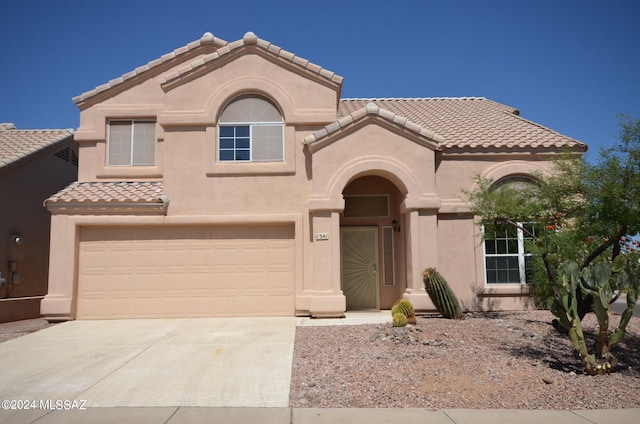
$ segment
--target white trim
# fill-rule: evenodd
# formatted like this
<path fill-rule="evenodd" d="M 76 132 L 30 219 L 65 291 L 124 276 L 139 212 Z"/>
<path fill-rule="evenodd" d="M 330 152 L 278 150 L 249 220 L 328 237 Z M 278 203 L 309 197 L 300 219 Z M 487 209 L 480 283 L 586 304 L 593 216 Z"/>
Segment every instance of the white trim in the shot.
<path fill-rule="evenodd" d="M 483 236 L 482 244 L 483 254 L 482 258 L 483 260 L 483 264 L 484 284 L 485 288 L 492 288 L 513 285 L 523 286 L 527 284 L 526 277 L 526 257 L 532 255 L 525 252 L 525 239 L 523 230 L 519 228 L 516 228 L 516 237 L 518 249 L 518 253 L 502 254 L 487 254 L 486 249 L 485 226 L 483 225 L 481 229 Z M 487 257 L 495 257 L 499 258 L 510 257 L 517 257 L 518 261 L 518 270 L 520 279 L 520 283 L 489 283 L 487 280 Z M 518 221 L 517 225 L 522 225 L 524 224 Z M 506 240 L 513 240 L 511 239 L 504 239 Z M 508 241 L 507 242 L 507 249 L 508 247 Z"/>

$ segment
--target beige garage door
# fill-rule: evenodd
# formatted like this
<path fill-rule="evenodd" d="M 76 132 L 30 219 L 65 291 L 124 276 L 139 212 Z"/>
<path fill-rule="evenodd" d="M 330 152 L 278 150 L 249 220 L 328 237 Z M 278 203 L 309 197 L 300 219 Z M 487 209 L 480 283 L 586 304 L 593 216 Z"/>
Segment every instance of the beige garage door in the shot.
<path fill-rule="evenodd" d="M 80 236 L 77 313 L 78 319 L 181 317 L 262 316 L 294 316 L 294 226 L 278 226 L 212 227 L 151 227 L 83 228 Z"/>

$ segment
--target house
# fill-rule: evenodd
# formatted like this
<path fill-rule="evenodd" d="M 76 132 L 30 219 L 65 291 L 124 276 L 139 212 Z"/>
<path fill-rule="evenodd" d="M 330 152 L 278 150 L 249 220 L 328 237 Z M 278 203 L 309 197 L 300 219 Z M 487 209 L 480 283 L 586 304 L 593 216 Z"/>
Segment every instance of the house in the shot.
<path fill-rule="evenodd" d="M 50 215 L 42 206 L 44 200 L 77 179 L 78 164 L 77 147 L 73 139 L 73 130 L 19 130 L 14 124 L 4 123 L 0 125 L 0 230 L 0 322 L 5 322 L 40 317 L 40 302 L 47 291 L 49 248 Z"/>
<path fill-rule="evenodd" d="M 79 179 L 45 201 L 52 218 L 49 291 L 42 303 L 42 314 L 50 320 L 121 318 L 249 316 L 340 316 L 348 309 L 387 309 L 400 297 L 409 298 L 418 310 L 434 310 L 421 281 L 424 267 L 438 267 L 466 308 L 522 309 L 529 300 L 520 265 L 526 259 L 518 235 L 500 235 L 491 245 L 483 243 L 461 189 L 472 189 L 474 175 L 481 174 L 499 180 L 520 179 L 549 166 L 549 159 L 566 149 L 581 155 L 587 146 L 519 116 L 518 110 L 484 98 L 340 99 L 343 77 L 251 34 L 229 43 L 206 32 L 201 38 L 73 99 L 80 110 L 80 126 L 75 134 L 80 154 Z"/>

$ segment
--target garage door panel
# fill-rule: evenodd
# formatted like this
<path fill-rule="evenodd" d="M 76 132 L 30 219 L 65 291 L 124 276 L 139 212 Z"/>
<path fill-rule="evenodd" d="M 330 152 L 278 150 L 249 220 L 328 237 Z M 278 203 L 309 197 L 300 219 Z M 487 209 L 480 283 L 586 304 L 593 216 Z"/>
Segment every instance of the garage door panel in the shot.
<path fill-rule="evenodd" d="M 294 231 L 292 226 L 208 227 L 84 228 L 81 233 L 77 314 L 78 318 L 174 317 L 209 316 L 291 316 L 294 312 L 294 254 L 293 241 Z"/>

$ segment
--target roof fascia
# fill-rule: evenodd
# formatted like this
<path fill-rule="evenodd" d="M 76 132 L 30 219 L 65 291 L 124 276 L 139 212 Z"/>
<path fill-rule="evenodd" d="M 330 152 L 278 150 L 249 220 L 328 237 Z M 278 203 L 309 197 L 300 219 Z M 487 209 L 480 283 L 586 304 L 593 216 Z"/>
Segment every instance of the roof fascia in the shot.
<path fill-rule="evenodd" d="M 141 215 L 166 215 L 168 208 L 168 203 L 161 202 L 63 202 L 55 203 L 46 200 L 43 205 L 52 214 L 88 214 L 92 215 L 99 214 L 109 215 L 124 214 L 130 214 L 134 212 Z"/>
<path fill-rule="evenodd" d="M 553 148 L 540 147 L 536 148 L 487 148 L 483 147 L 477 148 L 467 148 L 445 147 L 439 153 L 443 158 L 454 159 L 477 160 L 521 159 L 526 160 L 548 160 L 563 153 L 568 153 L 579 158 L 587 151 L 581 146 L 575 146 L 570 148 L 565 147 Z"/>

